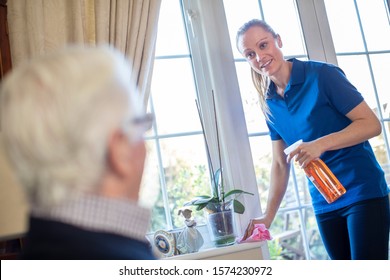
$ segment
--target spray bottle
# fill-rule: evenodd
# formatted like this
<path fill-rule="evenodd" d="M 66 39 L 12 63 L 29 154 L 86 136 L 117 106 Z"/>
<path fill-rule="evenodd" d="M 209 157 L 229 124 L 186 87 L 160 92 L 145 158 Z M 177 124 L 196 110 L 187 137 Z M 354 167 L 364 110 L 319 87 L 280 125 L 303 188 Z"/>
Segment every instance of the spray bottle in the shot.
<path fill-rule="evenodd" d="M 346 190 L 329 168 L 321 159 L 315 159 L 308 163 L 306 167 L 303 169 L 306 175 L 315 186 L 329 204 L 333 202 L 346 193 Z M 302 140 L 299 140 L 293 144 L 285 149 L 284 151 L 287 156 L 289 154 L 293 151 L 302 143 Z"/>

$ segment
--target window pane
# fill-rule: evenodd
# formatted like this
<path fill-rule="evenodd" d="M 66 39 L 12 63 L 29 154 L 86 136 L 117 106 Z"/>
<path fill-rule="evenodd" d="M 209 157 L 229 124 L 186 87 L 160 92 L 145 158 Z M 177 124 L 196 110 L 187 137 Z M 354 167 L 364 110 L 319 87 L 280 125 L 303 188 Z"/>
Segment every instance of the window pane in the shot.
<path fill-rule="evenodd" d="M 188 48 L 186 34 L 184 27 L 181 11 L 180 0 L 170 0 L 166 1 L 164 0 L 161 4 L 161 8 L 159 16 L 158 31 L 157 35 L 156 52 L 156 56 L 178 55 L 189 54 Z"/>
<path fill-rule="evenodd" d="M 152 208 L 152 212 L 151 223 L 149 230 L 154 231 L 167 228 L 166 217 L 164 208 L 164 204 L 161 189 L 160 178 L 160 174 L 157 155 L 156 146 L 156 142 L 153 140 L 146 140 L 147 148 L 147 158 L 145 164 L 145 169 L 140 194 L 140 204 L 141 204 L 147 207 Z"/>
<path fill-rule="evenodd" d="M 287 211 L 279 211 L 270 229 L 273 240 L 269 243 L 271 259 L 282 259 L 293 260 L 306 259 L 304 245 L 304 239 L 302 235 L 300 223 L 299 211 L 302 211 L 303 218 L 306 232 L 307 242 L 309 249 L 310 258 L 314 260 L 320 260 L 329 258 L 322 241 L 313 211 L 311 207 L 306 207 L 301 210 Z"/>
<path fill-rule="evenodd" d="M 390 53 L 385 53 L 383 54 L 378 54 L 370 55 L 373 71 L 375 79 L 376 88 L 378 93 L 378 97 L 381 105 L 383 116 L 385 119 L 390 117 L 389 113 L 390 107 L 389 109 L 390 103 L 389 84 L 390 62 Z M 390 45 L 389 48 L 390 50 Z"/>
<path fill-rule="evenodd" d="M 246 22 L 250 20 L 255 18 L 257 19 L 261 19 L 259 7 L 258 0 L 239 0 L 241 1 L 233 0 L 224 0 L 224 5 L 229 31 L 233 52 L 235 58 L 242 58 L 242 56 L 237 50 L 235 41 L 236 39 L 236 33 L 241 26 Z M 237 12 L 241 10 L 243 12 Z"/>
<path fill-rule="evenodd" d="M 195 172 L 203 171 L 207 163 L 203 140 L 195 144 L 187 139 L 204 139 L 198 135 L 190 137 L 180 137 L 161 140 L 162 136 L 185 133 L 192 134 L 201 132 L 201 127 L 195 103 L 196 93 L 191 58 L 189 51 L 180 0 L 162 0 L 160 11 L 156 47 L 156 56 L 151 87 L 151 97 L 147 110 L 155 114 L 155 129 L 147 133 L 149 158 L 146 163 L 141 199 L 147 206 L 152 205 L 152 220 L 150 230 L 152 232 L 161 229 L 169 230 L 173 227 L 182 226 L 182 220 L 177 215 L 178 204 L 182 206 L 184 197 L 189 198 L 194 194 L 182 188 L 192 188 L 191 183 L 184 186 L 178 185 L 174 182 L 182 183 L 188 181 L 194 176 L 203 177 Z M 202 164 L 193 165 L 197 158 L 203 155 Z M 191 172 L 191 178 L 187 176 L 186 172 Z M 208 178 L 208 169 L 206 169 L 206 178 Z M 194 187 L 195 191 L 200 187 Z"/>
<path fill-rule="evenodd" d="M 196 136 L 179 137 L 161 140 L 162 155 L 166 186 L 169 200 L 169 209 L 171 213 L 174 228 L 183 226 L 182 217 L 178 217 L 178 210 L 183 207 L 185 202 L 189 201 L 198 195 L 211 195 L 210 183 L 210 179 L 205 148 L 204 139 L 202 135 L 194 135 Z M 193 214 L 199 224 L 204 222 L 203 211 L 195 211 L 195 208 Z"/>
<path fill-rule="evenodd" d="M 325 0 L 325 4 L 328 18 L 332 35 L 334 45 L 337 53 L 344 52 L 349 52 L 364 51 L 364 46 L 359 26 L 358 18 L 356 12 L 353 0 L 333 1 L 335 0 Z"/>
<path fill-rule="evenodd" d="M 354 55 L 352 56 L 337 56 L 338 63 L 340 67 L 345 73 L 350 82 L 356 87 L 363 96 L 365 100 L 372 109 L 377 107 L 374 90 L 368 63 L 366 55 Z"/>
<path fill-rule="evenodd" d="M 270 180 L 270 170 L 272 159 L 272 144 L 269 136 L 259 136 L 255 137 L 251 137 L 249 138 L 256 176 L 260 199 L 260 203 L 262 207 L 263 213 L 267 205 L 267 199 L 269 194 Z M 290 180 L 287 189 L 286 193 L 280 207 L 283 208 L 290 207 L 294 207 L 298 205 L 296 199 L 294 183 L 291 175 Z"/>
<path fill-rule="evenodd" d="M 370 143 L 374 151 L 377 160 L 384 170 L 386 175 L 386 180 L 389 186 L 390 184 L 390 172 L 389 157 L 386 150 L 386 146 L 384 140 L 384 133 L 383 133 L 378 136 L 369 140 Z M 389 135 L 389 122 L 385 122 L 385 127 L 387 135 Z"/>
<path fill-rule="evenodd" d="M 166 218 L 164 205 L 162 197 L 162 193 L 160 192 L 157 198 L 158 198 L 152 209 L 151 220 L 149 230 L 149 232 L 154 232 L 158 230 L 164 229 L 168 229 L 168 226 L 166 222 Z"/>
<path fill-rule="evenodd" d="M 271 141 L 269 137 L 249 137 L 254 166 L 257 180 L 258 191 L 260 198 L 260 203 L 264 209 L 266 205 L 267 200 L 270 181 L 270 167 L 272 159 L 272 152 Z"/>
<path fill-rule="evenodd" d="M 382 151 L 385 150 L 384 144 L 381 148 L 381 152 L 380 153 L 381 157 L 378 156 L 380 161 L 381 165 L 385 172 L 386 181 L 388 186 L 390 186 L 390 162 L 389 157 L 390 159 L 390 154 L 388 150 L 387 153 L 387 157 L 384 156 L 384 151 Z M 385 121 L 384 123 L 384 127 L 387 137 L 389 137 L 390 133 L 390 121 Z M 382 137 L 384 134 L 385 133 L 382 133 Z"/>
<path fill-rule="evenodd" d="M 297 11 L 294 0 L 281 0 L 277 1 L 273 0 L 263 0 L 261 1 L 264 13 L 265 20 L 273 27 L 274 31 L 280 34 L 283 44 L 283 52 L 285 56 L 292 56 L 305 55 L 306 53 L 302 30 L 299 17 Z"/>
<path fill-rule="evenodd" d="M 296 182 L 298 187 L 298 193 L 300 201 L 302 205 L 311 205 L 311 196 L 310 196 L 308 184 L 309 184 L 307 177 L 304 172 L 303 169 L 298 166 L 298 164 L 294 163 L 292 172 L 295 173 Z"/>
<path fill-rule="evenodd" d="M 302 235 L 300 229 L 300 223 L 299 212 L 296 210 L 292 211 L 279 211 L 275 218 L 274 222 L 271 226 L 270 231 L 274 241 L 270 245 L 270 253 L 272 259 L 291 260 L 301 260 L 306 259 L 305 254 L 304 245 Z"/>
<path fill-rule="evenodd" d="M 152 94 L 158 134 L 168 134 L 195 131 L 201 131 L 201 126 L 196 107 L 195 100 L 196 96 L 191 63 L 190 58 L 182 58 L 178 59 L 161 59 L 155 61 L 154 71 L 152 85 Z"/>
<path fill-rule="evenodd" d="M 357 2 L 365 38 L 367 45 L 368 51 L 389 50 L 390 48 L 390 28 L 389 21 L 384 0 L 369 0 L 371 1 L 363 0 L 358 0 Z"/>
<path fill-rule="evenodd" d="M 298 204 L 296 196 L 294 181 L 294 179 L 292 175 L 291 177 L 290 175 L 286 193 L 280 206 L 281 209 L 286 208 L 292 207 L 296 207 Z"/>

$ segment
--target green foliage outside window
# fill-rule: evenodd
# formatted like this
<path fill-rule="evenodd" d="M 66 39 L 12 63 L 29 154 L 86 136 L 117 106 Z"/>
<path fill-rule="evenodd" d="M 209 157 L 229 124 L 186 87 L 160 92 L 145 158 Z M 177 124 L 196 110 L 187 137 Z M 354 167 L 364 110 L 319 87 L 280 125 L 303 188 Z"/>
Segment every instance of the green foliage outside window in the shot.
<path fill-rule="evenodd" d="M 190 164 L 182 160 L 178 159 L 177 164 L 164 168 L 166 185 L 168 190 L 169 208 L 172 218 L 173 228 L 179 228 L 184 226 L 183 218 L 178 216 L 178 210 L 183 207 L 184 203 L 196 196 L 197 196 L 210 191 L 210 181 L 207 167 L 203 165 L 190 166 Z M 151 225 L 151 231 L 155 231 L 159 229 L 166 229 L 165 213 L 162 196 L 161 191 L 153 210 Z M 202 212 L 193 211 L 193 216 L 196 220 L 198 224 L 205 223 Z"/>

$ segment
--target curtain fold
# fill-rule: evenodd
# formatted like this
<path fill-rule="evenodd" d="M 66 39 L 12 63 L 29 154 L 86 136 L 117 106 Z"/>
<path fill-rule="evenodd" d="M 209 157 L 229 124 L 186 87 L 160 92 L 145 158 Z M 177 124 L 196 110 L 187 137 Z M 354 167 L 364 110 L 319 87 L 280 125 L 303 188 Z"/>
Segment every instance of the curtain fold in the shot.
<path fill-rule="evenodd" d="M 151 77 L 152 77 L 158 19 L 161 0 L 33 0 L 13 0 L 8 2 L 8 15 L 12 60 L 14 65 L 18 65 L 22 61 L 60 48 L 67 44 L 86 44 L 93 45 L 108 44 L 113 46 L 125 54 L 132 64 L 132 73 L 130 78 L 136 85 L 146 107 L 149 96 Z"/>

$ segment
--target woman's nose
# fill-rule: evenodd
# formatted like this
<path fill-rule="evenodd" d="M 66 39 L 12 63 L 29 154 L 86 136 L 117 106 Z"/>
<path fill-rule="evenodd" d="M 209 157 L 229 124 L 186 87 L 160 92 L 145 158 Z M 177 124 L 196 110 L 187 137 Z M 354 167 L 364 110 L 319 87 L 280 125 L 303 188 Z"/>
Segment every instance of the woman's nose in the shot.
<path fill-rule="evenodd" d="M 261 54 L 257 52 L 256 55 L 256 61 L 259 62 L 261 61 L 262 57 L 262 55 Z"/>

